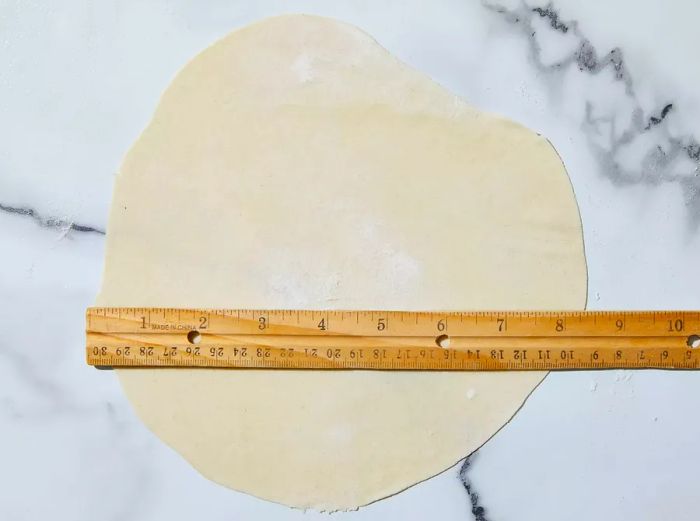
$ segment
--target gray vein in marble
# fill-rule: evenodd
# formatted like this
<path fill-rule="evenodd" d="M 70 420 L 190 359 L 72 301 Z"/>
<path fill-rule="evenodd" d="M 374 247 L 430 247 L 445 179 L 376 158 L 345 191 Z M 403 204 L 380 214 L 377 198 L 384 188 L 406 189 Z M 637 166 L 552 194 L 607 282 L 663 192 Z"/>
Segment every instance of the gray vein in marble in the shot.
<path fill-rule="evenodd" d="M 34 363 L 26 357 L 10 349 L 6 346 L 0 345 L 0 358 L 4 358 L 12 366 L 14 375 L 22 380 L 26 384 L 25 388 L 30 389 L 37 394 L 41 396 L 42 401 L 46 402 L 50 411 L 64 410 L 62 399 L 62 388 L 54 382 L 44 377 L 37 371 Z M 7 412 L 13 417 L 18 419 L 24 417 L 25 411 L 20 410 L 12 398 L 8 396 L 3 398 L 3 403 Z"/>
<path fill-rule="evenodd" d="M 5 363 L 9 366 L 14 377 L 21 381 L 21 388 L 30 391 L 20 395 L 3 395 L 0 391 L 0 414 L 3 413 L 8 417 L 15 420 L 44 419 L 51 417 L 60 417 L 65 414 L 82 416 L 105 412 L 103 404 L 88 405 L 77 402 L 74 397 L 67 393 L 63 383 L 52 378 L 52 368 L 39 364 L 30 357 L 13 349 L 8 345 L 0 344 L 0 362 Z"/>
<path fill-rule="evenodd" d="M 488 521 L 486 514 L 486 510 L 480 503 L 480 499 L 478 493 L 474 490 L 474 486 L 468 476 L 468 472 L 470 468 L 472 459 L 477 454 L 474 453 L 465 459 L 459 472 L 459 478 L 467 493 L 471 504 L 471 511 L 474 517 L 475 521 Z"/>
<path fill-rule="evenodd" d="M 650 116 L 649 121 L 643 130 L 648 130 L 652 127 L 661 123 L 666 117 L 673 108 L 673 104 L 670 103 L 663 107 L 663 108 L 658 116 Z"/>
<path fill-rule="evenodd" d="M 555 30 L 559 31 L 563 33 L 567 33 L 569 29 L 569 26 L 562 22 L 560 20 L 557 12 L 552 10 L 550 5 L 544 8 L 540 7 L 536 7 L 531 10 L 536 13 L 540 15 L 540 17 L 548 19 L 551 27 Z"/>
<path fill-rule="evenodd" d="M 582 126 L 603 175 L 615 185 L 621 187 L 639 185 L 654 186 L 669 183 L 677 184 L 682 190 L 689 231 L 694 234 L 700 230 L 700 141 L 691 133 L 672 135 L 663 121 L 681 109 L 676 103 L 667 102 L 651 115 L 646 115 L 635 93 L 633 80 L 627 68 L 622 50 L 617 46 L 602 56 L 590 40 L 580 30 L 576 21 L 563 21 L 552 3 L 544 7 L 533 7 L 522 1 L 518 7 L 511 9 L 498 4 L 482 0 L 482 4 L 489 10 L 500 15 L 506 22 L 518 28 L 528 41 L 530 62 L 542 75 L 558 75 L 575 65 L 580 72 L 595 75 L 607 70 L 612 70 L 614 81 L 623 82 L 626 100 L 633 106 L 622 115 L 629 121 L 626 125 L 619 125 L 620 116 L 615 114 L 595 115 L 595 99 L 585 99 L 585 116 Z M 575 38 L 576 49 L 555 63 L 545 64 L 542 55 L 542 46 L 533 22 L 538 17 L 548 21 L 547 29 Z M 632 145 L 642 146 L 643 151 L 640 155 L 638 164 L 630 167 L 623 165 L 622 152 Z M 653 145 L 643 145 L 645 138 L 653 137 Z M 678 165 L 684 161 L 690 166 Z M 604 143 L 595 142 L 602 137 Z"/>
<path fill-rule="evenodd" d="M 71 231 L 87 233 L 93 233 L 105 235 L 105 231 L 99 228 L 92 226 L 76 223 L 70 220 L 53 217 L 45 217 L 40 214 L 34 209 L 30 207 L 16 207 L 0 203 L 0 211 L 11 214 L 29 217 L 40 226 L 46 228 L 58 229 L 64 231 Z"/>

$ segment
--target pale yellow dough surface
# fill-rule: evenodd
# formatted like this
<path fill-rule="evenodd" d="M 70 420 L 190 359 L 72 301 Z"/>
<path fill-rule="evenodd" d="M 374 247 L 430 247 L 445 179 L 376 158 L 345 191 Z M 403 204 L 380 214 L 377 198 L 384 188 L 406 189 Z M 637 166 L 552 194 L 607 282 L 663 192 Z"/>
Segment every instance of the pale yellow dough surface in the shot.
<path fill-rule="evenodd" d="M 233 33 L 200 54 L 181 71 L 164 94 L 151 123 L 130 150 L 118 175 L 107 237 L 107 259 L 99 305 L 282 308 L 384 308 L 402 310 L 513 309 L 583 309 L 586 297 L 586 272 L 581 225 L 572 189 L 559 157 L 545 139 L 511 121 L 477 111 L 423 75 L 402 64 L 359 29 L 330 19 L 298 15 L 267 19 Z M 511 418 L 545 373 L 476 374 L 187 370 L 123 370 L 118 375 L 131 403 L 145 424 L 205 476 L 228 487 L 283 504 L 332 510 L 356 507 L 383 498 L 442 471 L 475 450 Z"/>

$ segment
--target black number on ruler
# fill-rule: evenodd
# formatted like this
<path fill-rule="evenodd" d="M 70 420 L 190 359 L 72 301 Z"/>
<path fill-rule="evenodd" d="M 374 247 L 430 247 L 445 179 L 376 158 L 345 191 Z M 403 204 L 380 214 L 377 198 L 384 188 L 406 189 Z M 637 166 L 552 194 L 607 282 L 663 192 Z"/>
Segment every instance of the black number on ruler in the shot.
<path fill-rule="evenodd" d="M 668 321 L 668 331 L 671 332 L 679 332 L 683 331 L 684 327 L 684 323 L 682 319 L 676 319 L 675 321 L 671 320 Z"/>
<path fill-rule="evenodd" d="M 266 317 L 262 316 L 260 318 L 259 316 L 258 323 L 259 321 L 258 328 L 259 330 L 263 330 L 267 328 L 267 321 Z"/>
<path fill-rule="evenodd" d="M 561 332 L 564 331 L 565 327 L 563 319 L 560 318 L 556 320 L 555 329 L 557 332 Z"/>
<path fill-rule="evenodd" d="M 201 316 L 199 319 L 199 328 L 202 329 L 206 329 L 208 326 L 208 318 L 205 316 Z"/>
<path fill-rule="evenodd" d="M 505 330 L 506 330 L 507 326 L 505 319 L 501 318 L 498 318 L 497 321 L 498 327 L 498 331 L 501 332 Z"/>
<path fill-rule="evenodd" d="M 386 323 L 385 318 L 379 318 L 378 321 L 377 326 L 377 330 L 380 331 L 384 331 L 386 328 Z"/>
<path fill-rule="evenodd" d="M 323 318 L 318 324 L 318 329 L 324 331 L 326 330 L 326 325 L 325 318 Z"/>
<path fill-rule="evenodd" d="M 437 330 L 440 332 L 442 332 L 446 330 L 447 326 L 445 319 L 442 319 L 437 322 Z"/>

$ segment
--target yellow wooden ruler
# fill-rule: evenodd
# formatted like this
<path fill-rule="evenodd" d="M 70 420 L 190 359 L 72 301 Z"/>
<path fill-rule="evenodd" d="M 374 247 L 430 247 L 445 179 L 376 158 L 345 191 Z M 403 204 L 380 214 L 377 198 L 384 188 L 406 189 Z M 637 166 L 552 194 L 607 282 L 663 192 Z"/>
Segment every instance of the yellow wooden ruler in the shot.
<path fill-rule="evenodd" d="M 513 312 L 438 312 L 184 309 L 162 308 L 89 308 L 86 314 L 87 364 L 105 367 L 183 367 L 226 368 L 423 370 L 463 370 L 486 371 L 515 370 L 564 370 L 629 368 L 700 369 L 700 311 Z"/>

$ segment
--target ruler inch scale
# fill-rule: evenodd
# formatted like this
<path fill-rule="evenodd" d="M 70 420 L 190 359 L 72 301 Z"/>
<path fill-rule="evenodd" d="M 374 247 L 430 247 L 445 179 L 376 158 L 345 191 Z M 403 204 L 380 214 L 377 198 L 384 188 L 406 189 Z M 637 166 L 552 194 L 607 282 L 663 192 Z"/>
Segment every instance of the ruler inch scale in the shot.
<path fill-rule="evenodd" d="M 134 307 L 91 307 L 86 311 L 86 356 L 88 364 L 100 367 L 177 367 L 275 369 L 341 369 L 470 371 L 638 369 L 700 369 L 700 311 L 464 311 L 437 312 L 362 310 L 198 309 Z"/>

